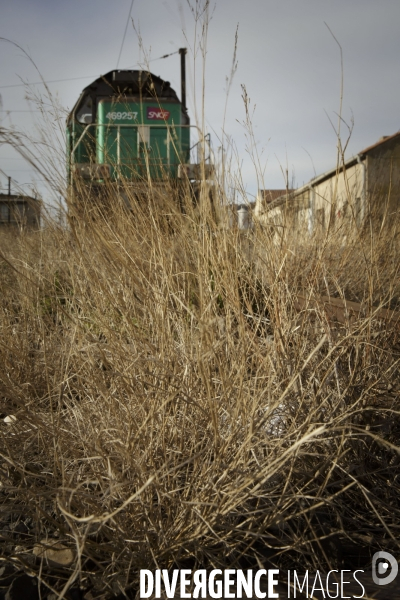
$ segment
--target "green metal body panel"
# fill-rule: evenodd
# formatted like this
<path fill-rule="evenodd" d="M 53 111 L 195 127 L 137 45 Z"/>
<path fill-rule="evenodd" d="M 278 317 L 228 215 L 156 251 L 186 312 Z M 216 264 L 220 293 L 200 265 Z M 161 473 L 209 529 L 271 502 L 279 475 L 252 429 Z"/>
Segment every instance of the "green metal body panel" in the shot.
<path fill-rule="evenodd" d="M 156 100 L 144 99 L 141 103 L 136 100 L 127 98 L 123 103 L 108 98 L 98 101 L 96 124 L 87 125 L 80 123 L 74 118 L 67 130 L 69 163 L 92 163 L 110 165 L 112 179 L 124 178 L 131 179 L 150 177 L 155 180 L 177 178 L 179 163 L 189 163 L 190 147 L 190 127 L 181 124 L 181 104 L 176 102 L 165 102 L 160 106 Z"/>
<path fill-rule="evenodd" d="M 70 145 L 71 150 L 75 145 L 74 156 L 74 162 L 79 163 L 87 163 L 95 161 L 96 151 L 96 126 L 94 125 L 86 126 L 74 120 L 72 124 L 72 129 L 70 133 Z M 86 127 L 86 132 L 84 132 Z"/>

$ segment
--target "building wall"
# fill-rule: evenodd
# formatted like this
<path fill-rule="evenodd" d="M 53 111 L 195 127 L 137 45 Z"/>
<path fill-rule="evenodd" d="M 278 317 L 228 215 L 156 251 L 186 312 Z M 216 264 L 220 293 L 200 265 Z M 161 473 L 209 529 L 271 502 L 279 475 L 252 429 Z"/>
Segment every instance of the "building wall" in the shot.
<path fill-rule="evenodd" d="M 389 143 L 383 148 L 378 148 L 374 151 L 370 152 L 367 158 L 368 174 L 367 189 L 368 207 L 372 214 L 381 221 L 384 218 L 393 218 L 399 209 L 400 205 L 400 144 L 394 139 L 393 142 Z"/>
<path fill-rule="evenodd" d="M 274 190 L 264 190 L 258 195 L 255 215 L 260 224 L 267 227 L 273 239 L 279 241 L 285 233 L 290 233 L 292 238 L 300 240 L 305 237 L 325 235 L 328 230 L 340 234 L 344 242 L 352 235 L 359 232 L 366 220 L 379 227 L 382 223 L 397 224 L 400 211 L 400 132 L 381 140 L 363 151 L 359 156 L 349 160 L 339 172 L 333 170 L 312 180 L 308 184 L 289 194 L 267 204 L 263 200 L 266 192 L 274 192 Z"/>
<path fill-rule="evenodd" d="M 345 227 L 355 223 L 360 224 L 365 213 L 365 201 L 363 192 L 364 180 L 364 164 L 355 163 L 355 164 L 319 183 L 312 187 L 312 200 L 310 205 L 312 209 L 312 225 L 310 228 L 310 233 L 319 232 L 323 233 L 328 227 L 332 228 Z"/>
<path fill-rule="evenodd" d="M 290 195 L 275 202 L 258 216 L 258 223 L 267 228 L 270 236 L 275 243 L 279 243 L 283 236 L 290 232 L 292 237 L 300 239 L 309 234 L 310 220 L 310 194 L 308 189 L 305 189 L 296 195 Z"/>
<path fill-rule="evenodd" d="M 283 234 L 290 232 L 291 237 L 300 241 L 306 237 L 314 235 L 324 235 L 328 229 L 342 232 L 345 238 L 355 225 L 360 226 L 367 211 L 366 198 L 364 191 L 364 161 L 360 164 L 356 162 L 339 173 L 334 172 L 329 176 L 318 178 L 296 191 L 287 199 L 277 200 L 270 208 L 266 208 L 258 218 L 260 224 L 269 226 L 271 234 L 277 242 Z"/>
<path fill-rule="evenodd" d="M 264 189 L 258 191 L 255 204 L 254 213 L 255 216 L 258 216 L 264 213 L 267 208 L 277 200 L 281 198 L 285 197 L 293 193 L 295 191 L 292 189 Z"/>

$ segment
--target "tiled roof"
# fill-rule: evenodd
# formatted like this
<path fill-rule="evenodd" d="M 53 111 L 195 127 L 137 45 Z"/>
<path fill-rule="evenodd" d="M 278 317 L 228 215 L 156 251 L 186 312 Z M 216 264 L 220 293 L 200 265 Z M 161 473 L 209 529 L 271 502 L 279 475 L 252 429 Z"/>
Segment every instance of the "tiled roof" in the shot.
<path fill-rule="evenodd" d="M 259 190 L 259 194 L 261 195 L 263 201 L 267 203 L 273 202 L 275 200 L 288 193 L 292 193 L 294 190 L 290 189 L 286 190 L 287 189 L 266 189 L 262 190 Z"/>
<path fill-rule="evenodd" d="M 394 134 L 389 136 L 383 136 L 379 141 L 363 150 L 358 154 L 362 155 L 367 154 L 367 153 L 376 148 L 393 140 L 398 137 L 400 137 L 400 132 L 398 132 Z"/>

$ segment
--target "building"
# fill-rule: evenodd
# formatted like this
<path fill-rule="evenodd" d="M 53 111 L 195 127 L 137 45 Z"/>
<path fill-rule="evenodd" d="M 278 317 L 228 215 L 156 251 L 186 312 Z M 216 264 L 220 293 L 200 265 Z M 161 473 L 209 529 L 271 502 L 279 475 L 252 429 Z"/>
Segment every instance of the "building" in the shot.
<path fill-rule="evenodd" d="M 258 190 L 257 199 L 256 197 L 255 215 L 261 214 L 265 207 L 271 204 L 276 200 L 281 198 L 285 196 L 289 193 L 293 193 L 294 189 L 265 189 L 261 190 Z"/>
<path fill-rule="evenodd" d="M 22 228 L 40 228 L 41 205 L 41 201 L 35 198 L 18 194 L 0 194 L 0 228 L 12 226 Z"/>
<path fill-rule="evenodd" d="M 288 228 L 303 236 L 306 233 L 312 235 L 340 228 L 345 232 L 362 226 L 367 216 L 375 218 L 380 222 L 393 222 L 394 215 L 400 208 L 400 132 L 390 136 L 386 136 L 337 167 L 312 179 L 309 183 L 294 191 L 283 191 L 282 195 L 269 202 L 264 200 L 269 190 L 259 190 L 255 212 L 261 223 L 272 225 L 277 235 Z"/>

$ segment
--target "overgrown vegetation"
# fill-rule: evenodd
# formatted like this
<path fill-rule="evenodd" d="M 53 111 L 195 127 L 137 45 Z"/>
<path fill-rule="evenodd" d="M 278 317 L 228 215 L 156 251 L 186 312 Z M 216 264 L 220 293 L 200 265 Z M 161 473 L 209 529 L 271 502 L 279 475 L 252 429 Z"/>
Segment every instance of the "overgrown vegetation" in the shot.
<path fill-rule="evenodd" d="M 205 209 L 182 214 L 171 199 L 170 213 L 159 214 L 149 191 L 148 201 L 135 204 L 131 215 L 115 200 L 112 215 L 94 211 L 65 229 L 54 225 L 18 237 L 2 234 L 1 359 L 0 389 L 3 415 L 15 415 L 16 422 L 1 425 L 1 513 L 30 525 L 22 535 L 11 528 L 2 545 L 2 557 L 35 572 L 51 586 L 51 566 L 32 557 L 33 546 L 44 539 L 57 539 L 74 551 L 74 564 L 57 575 L 104 591 L 136 589 L 138 569 L 190 565 L 196 567 L 261 564 L 320 569 L 367 562 L 374 549 L 384 548 L 396 553 L 399 521 L 398 444 L 399 349 L 396 328 L 371 317 L 366 298 L 366 316 L 344 327 L 327 321 L 322 310 L 295 311 L 293 302 L 299 276 L 295 255 L 272 246 L 260 227 L 248 234 L 217 226 Z M 335 282 L 343 276 L 340 253 L 336 260 L 322 256 L 304 273 L 303 286 L 311 298 L 327 275 Z M 367 268 L 366 257 L 353 247 L 353 260 Z M 372 282 L 377 271 L 369 268 Z"/>
<path fill-rule="evenodd" d="M 160 194 L 156 187 L 144 187 L 138 197 L 133 186 L 109 187 L 100 206 L 89 186 L 78 187 L 66 228 L 49 221 L 37 232 L 0 232 L 0 392 L 2 420 L 0 428 L 2 544 L 0 560 L 34 574 L 61 599 L 74 584 L 98 594 L 136 593 L 140 568 L 277 566 L 282 569 L 349 569 L 369 565 L 372 554 L 380 548 L 398 554 L 400 518 L 398 464 L 400 433 L 399 408 L 400 388 L 398 322 L 378 320 L 373 306 L 396 306 L 399 258 L 397 224 L 379 231 L 370 222 L 344 245 L 340 232 L 329 231 L 324 241 L 311 239 L 294 246 L 289 231 L 274 245 L 270 231 L 259 224 L 246 233 L 226 226 L 223 210 L 214 209 L 225 201 L 222 186 L 215 193 L 213 210 L 205 188 L 195 209 L 189 196 L 177 198 L 174 188 Z M 328 320 L 318 296 L 328 293 L 362 301 L 366 309 L 358 319 L 341 324 Z M 72 550 L 72 559 L 62 568 L 46 560 L 37 547 L 44 539 Z M 301 289 L 310 301 L 308 309 L 296 310 L 296 295 Z"/>

